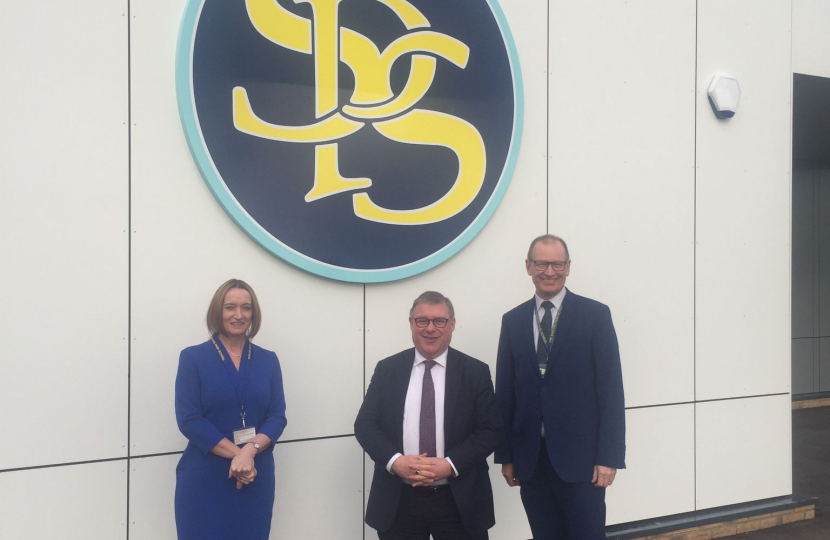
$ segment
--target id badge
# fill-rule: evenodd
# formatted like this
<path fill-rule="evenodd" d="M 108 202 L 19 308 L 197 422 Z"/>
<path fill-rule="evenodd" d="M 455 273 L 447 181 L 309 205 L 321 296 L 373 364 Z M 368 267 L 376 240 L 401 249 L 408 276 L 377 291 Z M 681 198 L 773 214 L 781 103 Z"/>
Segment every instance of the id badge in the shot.
<path fill-rule="evenodd" d="M 233 432 L 234 440 L 234 444 L 239 445 L 245 444 L 251 441 L 256 435 L 256 431 L 254 427 L 249 427 L 236 430 Z"/>

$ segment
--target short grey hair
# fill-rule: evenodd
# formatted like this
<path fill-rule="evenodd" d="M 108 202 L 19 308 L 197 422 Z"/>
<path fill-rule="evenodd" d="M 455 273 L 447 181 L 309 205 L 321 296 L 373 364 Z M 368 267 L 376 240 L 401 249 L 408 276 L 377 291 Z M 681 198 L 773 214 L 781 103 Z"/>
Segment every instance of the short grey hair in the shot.
<path fill-rule="evenodd" d="M 453 305 L 449 298 L 438 292 L 434 291 L 426 291 L 417 297 L 414 301 L 409 313 L 410 318 L 414 316 L 414 312 L 417 306 L 421 304 L 433 304 L 431 305 L 442 304 L 448 308 L 450 320 L 454 318 L 455 314 Z"/>
<path fill-rule="evenodd" d="M 566 256 L 566 260 L 570 260 L 568 247 L 564 239 L 560 237 L 550 234 L 546 234 L 537 237 L 532 241 L 528 250 L 527 257 L 528 260 L 532 260 L 532 251 L 534 247 L 537 243 L 548 243 L 557 242 L 561 243 L 564 248 Z"/>

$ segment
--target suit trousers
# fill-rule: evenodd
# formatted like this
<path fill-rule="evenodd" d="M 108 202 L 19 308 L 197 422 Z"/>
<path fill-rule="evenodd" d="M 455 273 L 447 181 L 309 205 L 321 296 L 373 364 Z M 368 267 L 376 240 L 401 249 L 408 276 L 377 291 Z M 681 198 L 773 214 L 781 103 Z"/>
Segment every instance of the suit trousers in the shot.
<path fill-rule="evenodd" d="M 378 531 L 379 540 L 429 540 L 430 534 L 434 540 L 488 540 L 487 531 L 477 535 L 470 535 L 465 529 L 458 509 L 449 486 L 445 485 L 434 488 L 403 486 L 396 516 L 389 531 Z"/>
<path fill-rule="evenodd" d="M 606 518 L 605 495 L 605 488 L 598 488 L 589 482 L 573 483 L 564 482 L 557 474 L 550 462 L 544 438 L 542 438 L 537 465 L 532 477 L 521 484 L 521 498 L 527 514 L 534 540 L 605 540 L 605 522 Z"/>

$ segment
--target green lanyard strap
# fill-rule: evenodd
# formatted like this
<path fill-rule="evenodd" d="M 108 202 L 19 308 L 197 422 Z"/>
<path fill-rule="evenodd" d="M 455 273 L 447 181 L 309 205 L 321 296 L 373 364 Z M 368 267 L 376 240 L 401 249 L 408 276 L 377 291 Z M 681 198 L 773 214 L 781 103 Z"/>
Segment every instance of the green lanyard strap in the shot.
<path fill-rule="evenodd" d="M 543 331 L 541 326 L 541 322 L 539 318 L 538 308 L 534 311 L 539 334 L 542 338 L 546 348 L 547 352 L 549 353 L 555 332 L 557 327 L 558 321 L 562 311 L 562 305 L 560 305 L 557 311 L 556 317 L 554 319 L 549 336 L 546 336 Z"/>

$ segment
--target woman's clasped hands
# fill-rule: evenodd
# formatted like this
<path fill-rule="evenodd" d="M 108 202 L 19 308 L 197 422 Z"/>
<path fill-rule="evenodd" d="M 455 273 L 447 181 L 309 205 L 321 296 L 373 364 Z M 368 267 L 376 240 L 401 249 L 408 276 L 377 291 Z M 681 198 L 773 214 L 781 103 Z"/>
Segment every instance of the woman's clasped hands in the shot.
<path fill-rule="evenodd" d="M 254 456 L 257 454 L 255 448 L 252 453 L 248 448 L 253 448 L 249 445 L 245 445 L 236 455 L 231 461 L 228 478 L 235 478 L 237 481 L 236 489 L 241 490 L 243 485 L 247 485 L 253 482 L 257 474 L 257 471 L 254 464 Z"/>

